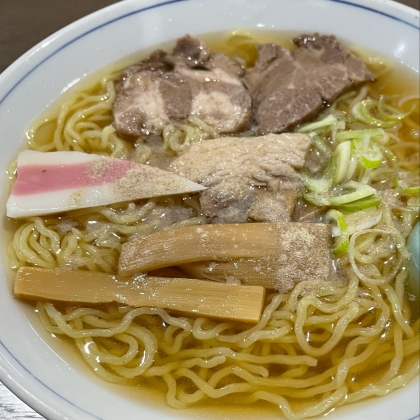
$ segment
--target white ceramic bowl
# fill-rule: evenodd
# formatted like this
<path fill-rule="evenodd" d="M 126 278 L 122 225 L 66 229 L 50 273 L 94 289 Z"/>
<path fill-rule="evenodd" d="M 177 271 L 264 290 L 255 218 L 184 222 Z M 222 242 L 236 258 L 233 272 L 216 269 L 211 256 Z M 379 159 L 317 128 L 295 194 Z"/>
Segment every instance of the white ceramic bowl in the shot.
<path fill-rule="evenodd" d="M 187 33 L 200 34 L 236 28 L 259 28 L 307 32 L 312 31 L 334 34 L 342 39 L 391 57 L 419 73 L 419 12 L 388 0 L 186 0 L 125 0 L 91 15 L 63 29 L 36 46 L 9 67 L 0 77 L 0 166 L 2 174 L 23 141 L 24 130 L 32 120 L 47 108 L 63 91 L 88 74 L 145 47 L 174 39 Z M 1 243 L 2 257 L 0 272 L 0 380 L 29 405 L 49 419 L 70 419 L 79 420 L 102 419 L 107 420 L 154 419 L 159 420 L 185 417 L 185 413 L 161 408 L 144 398 L 127 395 L 117 391 L 115 386 L 103 384 L 55 340 L 43 331 L 31 310 L 12 296 L 12 277 L 6 266 L 4 239 Z M 415 381 L 407 387 L 386 396 L 332 415 L 334 419 L 411 420 L 419 417 L 419 381 Z M 7 193 L 3 187 L 3 202 Z M 205 413 L 199 418 L 208 418 Z"/>

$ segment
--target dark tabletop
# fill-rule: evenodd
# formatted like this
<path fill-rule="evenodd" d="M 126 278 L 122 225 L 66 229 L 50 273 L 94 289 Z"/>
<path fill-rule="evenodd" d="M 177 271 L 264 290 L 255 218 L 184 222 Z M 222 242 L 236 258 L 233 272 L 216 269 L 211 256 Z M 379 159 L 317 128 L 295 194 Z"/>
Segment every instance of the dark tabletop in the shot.
<path fill-rule="evenodd" d="M 0 73 L 21 55 L 46 37 L 72 22 L 99 9 L 117 2 L 117 0 L 0 0 Z M 29 419 L 44 419 L 28 407 L 3 386 L 0 381 L 0 419 L 4 420 Z M 420 0 L 397 0 L 418 10 L 420 5 Z"/>

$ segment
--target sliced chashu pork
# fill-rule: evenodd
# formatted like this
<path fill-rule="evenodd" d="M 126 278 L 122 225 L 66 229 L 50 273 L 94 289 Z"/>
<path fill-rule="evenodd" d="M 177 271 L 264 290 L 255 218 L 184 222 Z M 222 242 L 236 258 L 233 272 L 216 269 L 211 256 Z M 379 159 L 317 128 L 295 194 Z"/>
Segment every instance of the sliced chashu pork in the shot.
<path fill-rule="evenodd" d="M 258 221 L 289 221 L 293 210 L 297 191 L 301 185 L 301 176 L 297 170 L 304 166 L 305 158 L 311 143 L 309 136 L 302 134 L 272 134 L 260 137 L 248 138 L 227 137 L 206 141 L 193 145 L 170 165 L 167 169 L 209 188 L 201 193 L 200 200 L 201 206 L 205 215 L 210 218 L 212 223 L 238 223 L 245 222 L 251 219 Z M 283 206 L 281 212 L 276 206 Z"/>
<path fill-rule="evenodd" d="M 361 83 L 374 80 L 374 76 L 367 68 L 363 62 L 352 54 L 339 43 L 334 36 L 303 35 L 293 40 L 298 47 L 294 52 L 274 44 L 263 44 L 258 46 L 258 57 L 253 68 L 248 69 L 245 76 L 245 82 L 252 95 L 255 116 L 261 134 L 285 132 L 300 123 L 317 116 L 326 103 L 331 103 L 342 93 L 351 89 Z"/>
<path fill-rule="evenodd" d="M 167 124 L 185 122 L 189 116 L 195 116 L 221 133 L 235 133 L 248 127 L 251 119 L 251 99 L 240 78 L 243 74 L 242 68 L 232 59 L 221 53 L 213 53 L 199 40 L 187 35 L 179 39 L 171 55 L 158 50 L 145 60 L 126 69 L 115 83 L 117 94 L 114 106 L 114 125 L 120 134 L 131 136 L 154 134 L 160 134 Z"/>

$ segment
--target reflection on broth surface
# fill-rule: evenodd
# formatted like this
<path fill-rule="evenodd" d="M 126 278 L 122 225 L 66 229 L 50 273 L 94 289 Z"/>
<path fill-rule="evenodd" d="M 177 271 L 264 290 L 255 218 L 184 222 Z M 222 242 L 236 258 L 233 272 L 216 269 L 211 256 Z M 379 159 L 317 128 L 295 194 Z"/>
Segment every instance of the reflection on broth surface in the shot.
<path fill-rule="evenodd" d="M 213 55 L 201 44 L 199 50 L 209 56 L 195 56 L 189 49 L 187 65 L 179 60 L 182 52 L 147 61 L 122 73 L 121 66 L 73 93 L 54 115 L 37 120 L 27 134 L 29 148 L 40 152 L 73 151 L 109 156 L 161 168 L 208 187 L 203 193 L 181 194 L 80 209 L 47 216 L 42 214 L 16 221 L 14 238 L 8 249 L 12 269 L 27 268 L 26 278 L 64 278 L 57 269 L 94 271 L 90 291 L 77 301 L 80 290 L 72 290 L 71 282 L 62 282 L 54 299 L 44 291 L 15 289 L 18 296 L 37 299 L 36 310 L 46 330 L 70 342 L 99 377 L 112 383 L 160 389 L 171 407 L 257 404 L 290 419 L 320 416 L 340 406 L 387 393 L 417 378 L 419 359 L 419 321 L 410 315 L 420 302 L 411 290 L 406 290 L 408 252 L 405 241 L 419 217 L 419 112 L 418 81 L 410 74 L 370 54 L 360 54 L 367 65 L 363 80 L 347 78 L 332 102 L 313 88 L 323 101 L 313 112 L 285 125 L 289 141 L 301 141 L 302 162 L 280 159 L 288 151 L 272 149 L 285 141 L 270 124 L 262 128 L 265 81 L 256 82 L 250 70 L 263 54 L 255 45 L 273 42 L 295 51 L 287 63 L 302 59 L 313 70 L 313 51 L 330 51 L 327 62 L 339 51 L 340 65 L 354 58 L 328 37 L 328 46 L 311 50 L 312 37 L 306 37 L 299 47 L 292 43 L 292 34 L 235 32 L 204 38 L 207 45 L 234 58 L 233 64 L 221 55 Z M 134 307 L 105 301 L 105 288 L 95 289 L 92 284 L 109 281 L 117 284 L 120 297 L 109 300 L 123 302 L 129 292 L 156 278 L 167 278 L 183 287 L 186 277 L 223 286 L 267 288 L 260 320 L 247 319 L 243 309 L 215 304 L 212 318 L 200 308 L 190 311 L 174 306 L 164 289 L 152 297 L 162 305 Z M 287 273 L 289 254 L 306 259 L 311 266 L 311 256 L 299 254 L 313 227 L 332 232 L 332 244 L 327 250 L 327 275 L 319 279 L 314 272 Z M 299 225 L 305 234 L 289 235 L 290 248 L 285 250 L 285 236 L 272 241 L 283 254 L 269 259 L 269 234 L 252 236 L 253 254 L 244 254 L 251 230 L 221 256 L 224 241 L 235 236 L 216 229 L 227 223 L 249 223 L 250 228 L 260 222 L 291 231 Z M 184 85 L 189 82 L 189 97 L 184 114 L 166 104 L 165 113 L 145 106 L 133 112 L 132 90 L 150 93 L 158 77 L 162 78 L 152 96 L 162 92 L 162 83 L 172 82 L 164 88 L 176 90 L 179 105 L 184 99 Z M 245 113 L 227 125 L 199 102 L 204 95 L 213 99 L 221 112 L 232 104 Z M 146 240 L 162 250 L 144 271 L 136 255 L 147 256 Z M 130 248 L 133 255 L 134 278 L 122 277 L 121 258 Z M 241 162 L 236 182 L 234 171 L 223 166 L 223 182 L 215 184 L 216 171 L 231 158 Z M 262 72 L 267 76 L 282 67 L 275 62 L 284 51 L 278 48 Z M 224 94 L 250 98 L 248 110 L 244 104 L 226 103 Z M 197 167 L 186 168 L 188 157 L 193 152 L 201 153 Z M 201 257 L 201 244 L 214 247 L 214 257 Z M 193 287 L 188 299 L 207 300 Z M 255 138 L 255 146 L 239 152 L 249 138 Z M 124 91 L 122 87 L 134 75 L 137 84 Z M 128 98 L 131 103 L 122 111 L 121 100 Z M 263 143 L 269 152 L 259 155 Z M 217 79 L 223 86 L 208 86 Z M 186 260 L 184 249 L 194 255 Z M 15 182 L 15 166 L 9 171 Z M 282 267 L 282 276 L 272 275 Z M 246 178 L 246 186 L 237 187 Z M 46 270 L 37 273 L 31 267 Z"/>

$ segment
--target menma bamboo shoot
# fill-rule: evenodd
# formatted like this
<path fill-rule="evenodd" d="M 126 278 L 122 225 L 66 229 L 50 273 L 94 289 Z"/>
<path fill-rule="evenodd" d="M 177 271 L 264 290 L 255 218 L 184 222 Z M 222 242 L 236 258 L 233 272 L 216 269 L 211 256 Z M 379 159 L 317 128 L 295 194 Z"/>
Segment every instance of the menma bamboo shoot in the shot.
<path fill-rule="evenodd" d="M 103 304 L 115 302 L 135 307 L 147 306 L 160 308 L 191 315 L 200 316 L 254 323 L 259 321 L 264 306 L 265 291 L 264 287 L 217 283 L 209 281 L 183 278 L 141 277 L 134 279 L 122 278 L 104 273 L 75 270 L 34 268 L 35 267 L 23 267 L 18 270 L 14 285 L 14 295 L 20 298 L 35 300 L 49 300 L 91 304 Z"/>
<path fill-rule="evenodd" d="M 331 263 L 330 251 L 331 241 L 331 233 L 329 225 L 314 223 L 285 223 L 263 223 L 221 224 L 198 226 L 189 226 L 157 232 L 149 235 L 136 238 L 123 245 L 119 262 L 119 274 L 124 275 L 132 275 L 136 273 L 143 273 L 166 267 L 181 266 L 184 271 L 197 278 L 205 278 L 220 281 L 237 279 L 244 284 L 259 285 L 284 292 L 293 288 L 296 283 L 305 280 L 326 280 L 330 277 Z"/>

